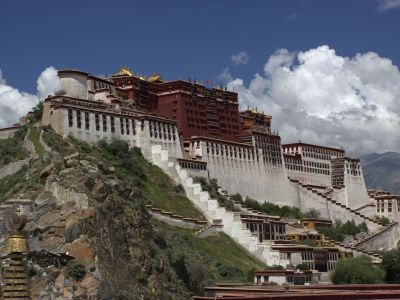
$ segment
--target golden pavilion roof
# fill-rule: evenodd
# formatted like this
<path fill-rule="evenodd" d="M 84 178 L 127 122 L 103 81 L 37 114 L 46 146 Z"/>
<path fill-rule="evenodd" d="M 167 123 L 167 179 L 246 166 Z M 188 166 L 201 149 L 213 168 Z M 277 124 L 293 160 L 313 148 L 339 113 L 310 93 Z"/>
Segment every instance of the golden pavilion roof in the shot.
<path fill-rule="evenodd" d="M 111 75 L 115 77 L 122 76 L 133 76 L 133 72 L 128 68 L 125 66 L 121 66 L 121 67 L 118 73 Z"/>

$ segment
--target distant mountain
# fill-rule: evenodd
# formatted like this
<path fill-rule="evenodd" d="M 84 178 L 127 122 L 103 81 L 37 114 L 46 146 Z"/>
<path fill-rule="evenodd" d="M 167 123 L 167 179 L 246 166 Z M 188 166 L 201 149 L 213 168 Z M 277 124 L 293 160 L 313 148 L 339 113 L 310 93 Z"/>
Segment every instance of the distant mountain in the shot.
<path fill-rule="evenodd" d="M 373 189 L 377 188 L 387 190 L 391 192 L 396 194 L 400 194 L 400 153 L 392 152 L 388 152 L 380 154 L 375 153 L 367 155 L 361 156 L 361 159 L 365 181 L 368 189 Z"/>

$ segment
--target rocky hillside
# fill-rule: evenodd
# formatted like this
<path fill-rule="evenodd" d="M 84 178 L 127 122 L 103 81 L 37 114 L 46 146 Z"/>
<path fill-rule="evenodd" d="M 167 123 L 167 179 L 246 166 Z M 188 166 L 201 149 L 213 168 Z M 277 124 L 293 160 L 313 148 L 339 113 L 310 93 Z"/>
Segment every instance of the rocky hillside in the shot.
<path fill-rule="evenodd" d="M 395 194 L 400 194 L 400 153 L 392 152 L 388 152 L 380 154 L 375 153 L 363 156 L 361 158 L 363 169 L 364 176 L 366 184 L 368 189 L 373 189 L 377 188 L 387 190 Z"/>
<path fill-rule="evenodd" d="M 253 269 L 265 267 L 246 253 L 224 234 L 217 233 L 201 238 L 197 237 L 195 229 L 172 226 L 153 218 L 146 208 L 148 204 L 184 217 L 200 219 L 205 219 L 183 193 L 181 187 L 175 185 L 160 169 L 146 161 L 137 148 L 129 150 L 127 144 L 115 140 L 109 144 L 102 142 L 94 146 L 69 138 L 63 139 L 48 128 L 44 128 L 41 134 L 32 135 L 32 144 L 42 148 L 37 158 L 16 173 L 0 179 L 0 197 L 3 209 L 24 199 L 24 207 L 29 207 L 27 231 L 30 246 L 29 269 L 32 282 L 33 299 L 189 299 L 191 294 L 201 294 L 205 285 L 223 281 L 245 281 Z M 4 244 L 5 232 L 1 240 Z"/>

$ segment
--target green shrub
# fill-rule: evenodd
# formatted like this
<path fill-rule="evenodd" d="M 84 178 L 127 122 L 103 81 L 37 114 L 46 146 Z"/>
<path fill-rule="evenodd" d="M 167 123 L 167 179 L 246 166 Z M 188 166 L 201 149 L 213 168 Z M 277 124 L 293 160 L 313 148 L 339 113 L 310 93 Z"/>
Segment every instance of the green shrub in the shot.
<path fill-rule="evenodd" d="M 174 187 L 174 191 L 179 194 L 185 194 L 185 192 L 184 187 L 180 184 L 179 184 Z"/>
<path fill-rule="evenodd" d="M 246 199 L 244 203 L 246 207 L 248 207 L 270 215 L 276 215 L 281 217 L 297 219 L 304 217 L 304 216 L 297 207 L 284 206 L 280 206 L 269 202 L 265 202 L 261 204 L 257 201 L 248 197 L 246 197 Z"/>
<path fill-rule="evenodd" d="M 383 256 L 382 266 L 386 273 L 385 280 L 386 283 L 395 284 L 399 284 L 400 282 L 400 249 L 393 249 L 393 250 L 385 252 Z"/>
<path fill-rule="evenodd" d="M 362 223 L 358 225 L 355 224 L 354 220 L 343 223 L 339 220 L 336 220 L 336 222 L 334 226 L 330 227 L 322 227 L 318 229 L 320 233 L 324 234 L 324 236 L 330 239 L 340 242 L 344 240 L 347 235 L 355 235 L 363 231 L 368 231 L 368 226 L 364 223 Z"/>
<path fill-rule="evenodd" d="M 29 154 L 28 150 L 23 147 L 23 142 L 27 131 L 25 127 L 20 129 L 15 132 L 14 136 L 7 139 L 1 140 L 0 147 L 0 168 L 5 165 L 16 161 L 28 158 Z"/>
<path fill-rule="evenodd" d="M 243 203 L 243 199 L 241 195 L 238 193 L 231 195 L 230 199 L 233 201 L 236 201 L 242 204 Z"/>
<path fill-rule="evenodd" d="M 58 135 L 51 127 L 47 126 L 43 127 L 43 140 L 52 150 L 64 155 L 72 154 L 78 150 L 71 144 L 64 140 L 62 136 Z"/>
<path fill-rule="evenodd" d="M 372 263 L 370 258 L 365 256 L 361 256 L 355 258 L 339 260 L 336 266 L 335 270 L 331 275 L 331 279 L 334 284 L 377 284 L 383 282 L 384 275 L 384 271 L 378 267 L 375 267 Z"/>
<path fill-rule="evenodd" d="M 295 269 L 301 270 L 302 271 L 309 270 L 309 266 L 305 263 L 301 263 L 297 265 L 296 265 Z"/>
<path fill-rule="evenodd" d="M 80 262 L 75 260 L 72 260 L 68 262 L 64 271 L 64 275 L 67 277 L 77 281 L 81 281 L 85 276 L 86 274 L 86 270 L 84 265 Z"/>
<path fill-rule="evenodd" d="M 224 278 L 233 278 L 241 276 L 242 273 L 241 270 L 233 266 L 218 262 L 216 265 L 216 267 L 220 276 Z"/>
<path fill-rule="evenodd" d="M 381 223 L 385 226 L 386 226 L 390 224 L 390 219 L 384 216 L 375 216 L 374 220 Z"/>

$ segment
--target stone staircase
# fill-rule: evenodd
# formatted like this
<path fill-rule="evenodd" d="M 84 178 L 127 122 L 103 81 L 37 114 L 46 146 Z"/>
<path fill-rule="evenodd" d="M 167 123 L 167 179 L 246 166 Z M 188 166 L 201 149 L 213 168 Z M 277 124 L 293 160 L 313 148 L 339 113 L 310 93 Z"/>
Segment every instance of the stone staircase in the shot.
<path fill-rule="evenodd" d="M 369 235 L 363 239 L 359 241 L 358 241 L 351 246 L 355 247 L 361 251 L 365 251 L 363 248 L 365 245 L 373 239 L 383 235 L 384 234 L 391 229 L 396 226 L 398 226 L 398 222 L 394 222 L 384 227 L 377 232 L 373 233 Z M 391 245 L 392 247 L 396 247 L 398 245 Z M 397 237 L 399 237 L 399 233 L 397 231 Z"/>
<path fill-rule="evenodd" d="M 353 220 L 357 223 L 365 222 L 370 230 L 370 234 L 366 238 L 351 245 L 346 246 L 343 244 L 335 242 L 338 245 L 343 248 L 344 251 L 346 249 L 351 250 L 352 249 L 355 255 L 361 254 L 366 255 L 372 257 L 373 261 L 378 261 L 381 259 L 379 255 L 373 254 L 372 252 L 362 249 L 372 240 L 378 238 L 386 233 L 395 226 L 399 224 L 395 222 L 386 226 L 385 226 L 380 222 L 378 222 L 371 218 L 359 212 L 360 208 L 352 209 L 337 201 L 331 197 L 327 196 L 323 193 L 309 186 L 303 184 L 297 180 L 290 179 L 291 182 L 297 183 L 300 188 L 308 193 L 312 198 L 322 200 L 326 202 L 331 211 L 335 208 L 340 210 L 343 212 L 340 215 L 342 218 L 335 218 L 335 216 L 328 216 L 332 221 L 339 219 L 343 221 Z M 389 243 L 390 249 L 397 246 Z M 396 232 L 396 236 L 400 236 L 400 232 Z M 394 238 L 393 242 L 397 241 Z"/>
<path fill-rule="evenodd" d="M 159 219 L 172 225 L 187 228 L 202 228 L 200 229 L 207 227 L 208 225 L 207 221 L 194 218 L 183 217 L 183 216 L 175 214 L 172 212 L 166 211 L 159 208 L 154 207 L 150 205 L 146 205 L 146 208 L 150 214 Z"/>
<path fill-rule="evenodd" d="M 205 216 L 209 223 L 213 224 L 217 223 L 222 225 L 222 231 L 229 236 L 236 242 L 251 254 L 269 266 L 276 265 L 287 266 L 290 262 L 286 259 L 281 259 L 279 251 L 271 249 L 272 243 L 266 242 L 259 243 L 257 236 L 252 234 L 241 220 L 240 213 L 228 211 L 224 207 L 220 207 L 217 200 L 211 198 L 208 192 L 202 190 L 201 185 L 193 182 L 193 178 L 189 176 L 187 171 L 181 168 L 174 158 L 169 158 L 168 150 L 163 150 L 160 145 L 152 145 L 152 153 L 150 159 L 154 164 L 158 166 L 173 178 L 177 184 L 181 184 L 184 188 L 187 196 L 193 203 Z"/>
<path fill-rule="evenodd" d="M 340 242 L 333 240 L 326 239 L 326 241 L 331 243 L 335 245 L 335 247 L 337 247 L 340 252 L 348 253 L 352 253 L 353 257 L 362 256 L 366 256 L 370 257 L 373 263 L 381 263 L 382 261 L 382 257 L 377 253 L 375 253 L 371 251 L 367 251 L 363 249 L 359 249 L 353 245 L 346 245 Z"/>
<path fill-rule="evenodd" d="M 337 201 L 330 196 L 323 194 L 325 193 L 304 184 L 297 180 L 289 178 L 291 182 L 296 183 L 301 190 L 305 193 L 312 199 L 318 202 L 322 203 L 326 203 L 329 214 L 330 215 L 322 217 L 330 219 L 334 221 L 337 219 L 345 222 L 348 220 L 354 220 L 358 224 L 365 222 L 370 230 L 375 232 L 381 229 L 382 223 L 378 222 L 354 209 L 352 209 L 345 205 Z"/>

